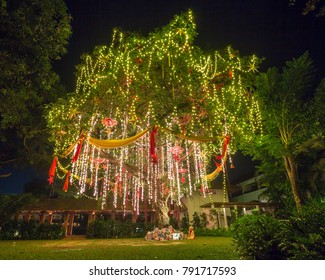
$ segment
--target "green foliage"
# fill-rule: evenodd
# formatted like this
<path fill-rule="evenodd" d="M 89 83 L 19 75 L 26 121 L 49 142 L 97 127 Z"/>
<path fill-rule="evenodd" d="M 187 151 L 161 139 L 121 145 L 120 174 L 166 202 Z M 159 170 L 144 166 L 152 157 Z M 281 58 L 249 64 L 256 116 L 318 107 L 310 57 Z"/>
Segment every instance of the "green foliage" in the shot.
<path fill-rule="evenodd" d="M 260 179 L 260 184 L 264 187 L 266 187 L 262 194 L 261 193 L 260 198 L 265 199 L 269 202 L 276 203 L 275 207 L 276 211 L 287 211 L 293 208 L 295 204 L 291 192 L 291 188 L 290 183 L 287 178 L 285 172 L 284 166 L 282 160 L 276 160 L 273 158 L 265 155 L 265 157 L 257 168 L 259 173 L 264 175 Z"/>
<path fill-rule="evenodd" d="M 195 230 L 195 236 L 198 237 L 226 237 L 231 236 L 230 230 L 223 228 L 210 228 L 212 229 L 206 228 L 198 228 L 196 229 Z"/>
<path fill-rule="evenodd" d="M 199 214 L 196 212 L 194 212 L 193 217 L 193 221 L 192 219 L 191 223 L 194 227 L 195 228 L 200 228 L 201 226 L 201 220 Z"/>
<path fill-rule="evenodd" d="M 203 213 L 199 214 L 196 212 L 194 212 L 193 217 L 193 219 L 191 223 L 194 227 L 196 229 L 200 228 L 205 229 L 208 224 L 208 218 L 206 214 L 207 213 Z"/>
<path fill-rule="evenodd" d="M 182 231 L 187 233 L 188 232 L 189 224 L 189 219 L 187 213 L 182 217 L 181 222 L 181 226 L 180 226 Z"/>
<path fill-rule="evenodd" d="M 59 239 L 63 238 L 64 234 L 62 226 L 58 224 L 51 224 L 47 223 L 41 224 L 34 220 L 30 220 L 29 222 L 22 221 L 18 222 L 10 222 L 4 225 L 0 229 L 0 240 L 39 240 Z"/>
<path fill-rule="evenodd" d="M 1 226 L 7 223 L 11 220 L 13 220 L 18 213 L 25 207 L 29 205 L 33 204 L 38 200 L 31 194 L 20 194 L 18 195 L 0 195 L 0 226 Z"/>
<path fill-rule="evenodd" d="M 316 109 L 316 112 L 318 117 L 318 121 L 322 129 L 323 135 L 322 133 L 322 137 L 324 137 L 325 125 L 325 78 L 323 78 L 316 90 L 315 95 L 314 105 Z"/>
<path fill-rule="evenodd" d="M 44 104 L 52 102 L 59 93 L 63 92 L 58 75 L 53 71 L 51 63 L 61 57 L 66 51 L 66 47 L 71 33 L 70 20 L 64 0 L 13 0 L 7 1 L 3 0 L 0 9 L 0 70 L 0 126 L 3 157 L 0 161 L 10 159 L 14 157 L 22 157 L 34 163 L 47 158 L 49 148 L 47 137 L 45 121 L 42 117 Z"/>
<path fill-rule="evenodd" d="M 314 201 L 305 205 L 299 210 L 287 213 L 286 219 L 279 219 L 265 214 L 261 215 L 247 215 L 240 218 L 232 224 L 231 229 L 237 251 L 243 259 L 301 259 L 305 260 L 310 259 L 324 259 L 325 253 L 325 204 Z"/>
<path fill-rule="evenodd" d="M 289 218 L 286 226 L 283 230 L 282 238 L 279 243 L 279 248 L 288 255 L 288 259 L 302 259 L 306 260 L 323 259 L 325 258 L 325 203 L 321 203 L 313 201 L 308 204 L 303 206 L 300 211 L 294 210 Z"/>
<path fill-rule="evenodd" d="M 96 219 L 89 224 L 87 231 L 87 238 L 124 238 L 143 237 L 146 235 L 147 231 L 152 229 L 152 226 L 150 224 L 146 226 L 142 223 L 123 222 L 112 220 Z"/>
<path fill-rule="evenodd" d="M 279 233 L 284 226 L 283 222 L 271 216 L 264 214 L 254 214 L 252 215 L 245 215 L 236 220 L 231 226 L 232 235 L 234 239 L 236 250 L 241 257 L 245 259 L 284 259 L 285 257 L 278 246 L 279 242 L 278 237 Z"/>
<path fill-rule="evenodd" d="M 251 88 L 260 59 L 254 56 L 240 57 L 239 53 L 230 47 L 210 53 L 204 53 L 198 46 L 192 45 L 196 34 L 196 26 L 192 12 L 188 11 L 174 17 L 172 21 L 164 27 L 156 30 L 145 37 L 135 33 L 124 33 L 115 28 L 111 45 L 96 47 L 93 53 L 84 55 L 81 63 L 78 67 L 76 92 L 63 99 L 59 99 L 48 107 L 48 112 L 47 116 L 48 126 L 52 131 L 51 139 L 57 148 L 55 152 L 59 154 L 67 148 L 76 138 L 80 134 L 80 130 L 91 131 L 99 137 L 98 132 L 103 130 L 101 120 L 107 116 L 122 120 L 126 114 L 132 124 L 128 129 L 128 135 L 133 135 L 137 126 L 147 128 L 146 116 L 150 108 L 151 119 L 149 125 L 158 124 L 164 127 L 168 127 L 176 133 L 181 131 L 180 120 L 184 117 L 190 117 L 187 128 L 189 134 L 206 136 L 223 134 L 225 121 L 229 131 L 233 136 L 231 146 L 247 136 L 246 131 L 259 132 L 259 118 L 258 105 L 253 98 L 248 98 L 248 93 Z M 93 118 L 98 119 L 95 129 L 92 123 Z"/>
<path fill-rule="evenodd" d="M 297 208 L 306 198 L 304 189 L 309 187 L 300 185 L 298 169 L 299 147 L 317 135 L 320 137 L 323 131 L 321 123 L 322 115 L 320 105 L 315 101 L 324 99 L 323 86 L 321 84 L 313 95 L 315 71 L 312 61 L 307 52 L 298 58 L 291 61 L 287 61 L 281 72 L 275 68 L 271 68 L 265 73 L 260 73 L 256 81 L 256 96 L 260 103 L 260 107 L 263 121 L 264 131 L 262 136 L 255 136 L 255 140 L 248 144 L 244 143 L 242 148 L 256 159 L 262 162 L 261 170 L 266 171 L 265 175 L 269 181 L 274 181 L 270 186 L 279 187 L 283 189 L 286 185 L 286 181 L 290 183 L 291 189 Z M 291 204 L 291 199 L 286 193 L 282 194 L 287 198 L 287 204 Z M 276 170 L 271 171 L 273 164 Z M 278 180 L 275 179 L 278 173 Z M 283 195 L 280 199 L 283 201 Z"/>
<path fill-rule="evenodd" d="M 297 160 L 299 165 L 298 168 L 300 177 L 299 177 L 301 184 L 304 188 L 304 193 L 306 198 L 310 198 L 319 199 L 325 197 L 325 160 L 324 156 L 325 152 L 325 141 L 320 137 L 313 137 L 313 138 L 298 146 L 298 155 Z"/>
<path fill-rule="evenodd" d="M 313 108 L 308 95 L 312 89 L 314 73 L 314 66 L 307 52 L 300 57 L 287 62 L 281 73 L 275 68 L 271 68 L 265 73 L 260 73 L 256 82 L 256 94 L 260 102 L 264 128 L 265 128 L 264 135 L 255 143 L 252 144 L 256 146 L 253 155 L 258 159 L 264 159 L 265 155 L 259 153 L 267 152 L 267 155 L 280 160 L 286 153 L 294 153 L 296 145 L 310 139 L 312 134 L 317 128 L 314 115 L 312 112 Z"/>

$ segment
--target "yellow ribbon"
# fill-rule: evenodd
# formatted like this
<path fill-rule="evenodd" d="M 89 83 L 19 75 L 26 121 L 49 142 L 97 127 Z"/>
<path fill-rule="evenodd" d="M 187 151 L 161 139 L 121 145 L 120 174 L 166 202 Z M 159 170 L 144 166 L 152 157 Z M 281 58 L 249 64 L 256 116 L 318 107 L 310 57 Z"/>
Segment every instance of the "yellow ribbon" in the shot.
<path fill-rule="evenodd" d="M 227 160 L 227 153 L 225 153 L 225 155 L 222 161 L 222 164 L 218 167 L 211 173 L 204 176 L 203 179 L 207 181 L 211 181 L 215 179 L 223 169 L 223 167 L 225 164 Z"/>
<path fill-rule="evenodd" d="M 150 130 L 150 128 L 147 129 L 131 137 L 123 139 L 116 140 L 114 139 L 109 140 L 97 139 L 94 138 L 89 136 L 87 139 L 88 143 L 92 145 L 100 148 L 107 149 L 123 147 L 131 144 L 138 140 L 140 138 Z"/>

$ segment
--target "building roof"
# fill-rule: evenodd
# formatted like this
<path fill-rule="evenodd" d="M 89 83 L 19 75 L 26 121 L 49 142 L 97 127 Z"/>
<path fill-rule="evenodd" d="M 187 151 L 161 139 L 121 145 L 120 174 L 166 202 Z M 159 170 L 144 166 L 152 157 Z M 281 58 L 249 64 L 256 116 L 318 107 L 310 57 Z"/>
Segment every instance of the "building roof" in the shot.
<path fill-rule="evenodd" d="M 24 211 L 44 211 L 48 210 L 55 211 L 96 211 L 96 210 L 105 212 L 106 211 L 133 211 L 133 207 L 130 202 L 125 208 L 123 205 L 118 204 L 115 208 L 112 203 L 108 203 L 108 205 L 105 209 L 101 209 L 100 205 L 97 200 L 93 199 L 85 199 L 87 198 L 80 199 L 76 199 L 72 198 L 62 199 L 45 198 L 39 199 L 36 203 L 23 208 Z M 153 205 L 147 205 L 147 211 L 154 211 Z M 143 202 L 140 202 L 140 209 L 144 209 Z"/>
<path fill-rule="evenodd" d="M 81 210 L 85 211 L 88 210 L 90 211 L 98 209 L 98 201 L 93 199 L 52 199 L 46 198 L 48 199 L 40 199 L 34 204 L 28 206 L 23 209 L 26 210 L 51 210 L 70 211 L 74 211 Z"/>

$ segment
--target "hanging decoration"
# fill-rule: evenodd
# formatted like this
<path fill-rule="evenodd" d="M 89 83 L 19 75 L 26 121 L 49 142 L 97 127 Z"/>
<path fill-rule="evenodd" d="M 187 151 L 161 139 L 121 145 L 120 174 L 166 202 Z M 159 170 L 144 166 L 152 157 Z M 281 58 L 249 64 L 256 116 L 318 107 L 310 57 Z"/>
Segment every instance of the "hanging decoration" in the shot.
<path fill-rule="evenodd" d="M 215 179 L 219 173 L 226 172 L 227 159 L 232 167 L 231 154 L 235 153 L 240 141 L 250 141 L 253 134 L 262 133 L 261 118 L 258 105 L 253 95 L 247 96 L 251 86 L 251 81 L 260 61 L 255 55 L 241 58 L 231 47 L 208 55 L 192 44 L 197 33 L 192 11 L 174 17 L 167 26 L 144 37 L 135 34 L 127 35 L 115 28 L 111 45 L 96 48 L 93 54 L 85 55 L 82 63 L 78 68 L 76 91 L 65 100 L 61 99 L 49 106 L 47 113 L 48 126 L 52 132 L 55 154 L 61 161 L 54 160 L 49 171 L 49 181 L 52 185 L 54 177 L 64 178 L 64 191 L 68 191 L 70 185 L 78 189 L 78 194 L 100 199 L 102 208 L 111 207 L 132 208 L 137 214 L 142 204 L 146 206 L 180 204 L 183 197 L 197 191 L 205 196 L 209 191 L 209 182 Z M 212 158 L 216 159 L 216 168 L 212 173 L 206 174 Z M 59 167 L 56 173 L 56 161 Z"/>
<path fill-rule="evenodd" d="M 49 184 L 53 184 L 54 183 L 53 179 L 54 180 L 56 168 L 58 158 L 56 157 L 55 156 L 52 162 L 51 166 L 49 170 L 48 176 L 48 180 Z"/>

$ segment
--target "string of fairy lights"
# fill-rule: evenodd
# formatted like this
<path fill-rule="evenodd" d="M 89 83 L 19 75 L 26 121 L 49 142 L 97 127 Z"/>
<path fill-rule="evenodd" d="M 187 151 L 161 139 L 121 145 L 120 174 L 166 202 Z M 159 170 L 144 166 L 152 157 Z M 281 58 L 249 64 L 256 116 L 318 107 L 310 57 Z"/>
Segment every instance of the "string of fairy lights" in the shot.
<path fill-rule="evenodd" d="M 96 47 L 93 54 L 83 56 L 83 63 L 79 66 L 75 92 L 49 106 L 47 116 L 48 126 L 53 132 L 51 138 L 54 144 L 54 153 L 58 156 L 63 155 L 67 148 L 80 139 L 80 134 L 85 135 L 81 145 L 76 144 L 69 156 L 65 159 L 60 159 L 57 177 L 63 179 L 69 170 L 69 185 L 77 188 L 80 195 L 91 196 L 101 201 L 101 207 L 106 208 L 108 203 L 125 208 L 131 207 L 139 213 L 140 205 L 144 200 L 150 205 L 155 205 L 159 201 L 170 197 L 172 203 L 180 204 L 181 198 L 198 190 L 204 196 L 209 194 L 209 184 L 206 179 L 207 171 L 213 156 L 225 152 L 230 165 L 239 141 L 249 141 L 254 133 L 262 133 L 261 116 L 258 104 L 251 92 L 249 81 L 257 70 L 259 60 L 255 55 L 241 58 L 230 46 L 223 50 L 207 54 L 192 44 L 197 32 L 192 11 L 174 17 L 168 25 L 144 37 L 135 34 L 127 35 L 114 28 L 111 46 Z M 88 141 L 89 137 L 104 140 L 116 140 L 127 139 L 154 125 L 169 130 L 159 129 L 154 138 L 155 146 L 153 151 L 153 136 L 148 132 L 136 141 L 122 147 L 111 149 L 104 148 L 93 145 Z M 227 198 L 226 173 L 226 161 L 223 157 L 220 162 L 223 175 L 224 202 Z M 210 143 L 191 140 L 191 136 L 201 136 L 214 138 Z M 229 135 L 231 140 L 223 152 L 224 138 Z M 154 162 L 152 152 L 158 157 Z"/>

